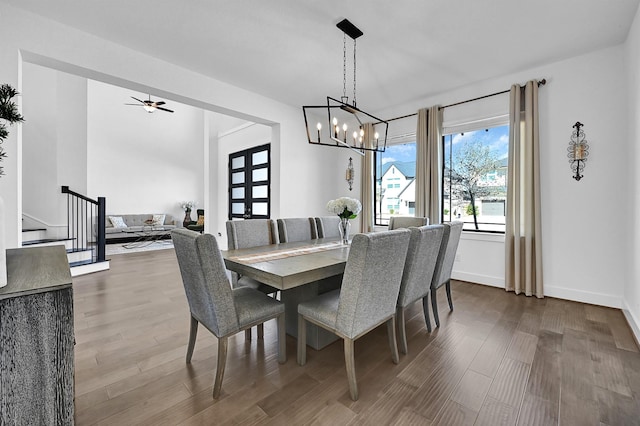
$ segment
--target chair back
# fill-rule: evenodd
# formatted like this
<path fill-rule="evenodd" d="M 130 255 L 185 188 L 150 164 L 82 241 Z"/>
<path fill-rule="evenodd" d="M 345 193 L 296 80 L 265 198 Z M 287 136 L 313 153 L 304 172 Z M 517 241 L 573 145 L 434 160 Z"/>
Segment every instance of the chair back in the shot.
<path fill-rule="evenodd" d="M 283 243 L 288 242 L 305 241 L 318 238 L 315 220 L 314 218 L 286 218 L 284 219 L 277 219 L 279 239 Z"/>
<path fill-rule="evenodd" d="M 336 329 L 349 338 L 355 338 L 394 314 L 411 232 L 405 228 L 401 230 L 364 234 L 357 234 L 353 237 L 347 262 L 345 268 L 336 319 Z"/>
<path fill-rule="evenodd" d="M 336 215 L 334 216 L 317 217 L 315 218 L 318 234 L 318 238 L 334 238 L 340 237 L 340 233 L 339 228 L 340 218 Z"/>
<path fill-rule="evenodd" d="M 230 250 L 254 247 L 280 243 L 279 242 L 275 221 L 271 219 L 246 219 L 248 220 L 227 221 L 226 225 L 228 245 L 228 249 Z"/>
<path fill-rule="evenodd" d="M 431 285 L 432 288 L 438 288 L 450 280 L 454 261 L 463 226 L 463 222 L 459 221 L 452 222 L 443 224 L 445 228 L 436 266 Z"/>
<path fill-rule="evenodd" d="M 389 220 L 388 230 L 392 230 L 396 229 L 414 227 L 419 227 L 429 225 L 429 218 L 423 217 L 394 216 L 391 216 Z"/>
<path fill-rule="evenodd" d="M 215 238 L 210 234 L 199 234 L 195 232 L 179 228 L 172 230 L 171 234 L 191 315 L 218 337 L 227 335 L 239 329 L 235 306 L 231 288 L 226 273 L 222 257 Z"/>
<path fill-rule="evenodd" d="M 444 225 L 430 225 L 432 226 L 414 227 L 409 228 L 411 235 L 399 293 L 397 306 L 403 308 L 422 298 L 429 293 L 439 253 L 444 231 Z"/>

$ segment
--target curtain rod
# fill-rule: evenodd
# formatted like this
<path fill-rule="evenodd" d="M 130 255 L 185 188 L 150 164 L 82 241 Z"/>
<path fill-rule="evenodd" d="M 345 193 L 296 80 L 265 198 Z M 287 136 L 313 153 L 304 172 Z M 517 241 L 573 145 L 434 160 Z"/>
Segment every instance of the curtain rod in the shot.
<path fill-rule="evenodd" d="M 459 102 L 439 107 L 439 110 L 442 110 L 446 108 L 463 104 L 491 97 L 502 94 L 509 93 L 511 89 L 490 94 Z M 410 114 L 402 116 L 389 119 L 385 120 L 388 122 L 406 118 L 411 117 L 417 115 L 417 113 L 412 113 L 414 114 Z M 538 83 L 538 87 L 546 84 L 546 79 L 542 78 Z"/>

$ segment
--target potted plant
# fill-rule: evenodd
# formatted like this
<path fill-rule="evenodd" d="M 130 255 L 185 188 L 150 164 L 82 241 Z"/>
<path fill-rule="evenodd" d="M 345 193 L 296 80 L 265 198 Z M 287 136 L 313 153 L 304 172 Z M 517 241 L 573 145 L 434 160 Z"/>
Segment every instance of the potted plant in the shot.
<path fill-rule="evenodd" d="M 0 162 L 6 157 L 6 153 L 2 145 L 5 139 L 8 137 L 9 133 L 7 126 L 16 123 L 24 121 L 24 119 L 21 114 L 19 114 L 16 103 L 11 99 L 18 95 L 18 93 L 11 85 L 7 84 L 0 85 Z M 2 166 L 0 166 L 0 176 L 4 175 L 4 171 Z"/>
<path fill-rule="evenodd" d="M 6 84 L 0 85 L 0 162 L 6 157 L 6 153 L 2 145 L 5 139 L 9 136 L 9 132 L 7 126 L 15 123 L 24 121 L 23 117 L 19 114 L 16 103 L 11 100 L 19 93 L 10 85 Z M 6 254 L 4 236 L 5 236 L 4 227 L 4 203 L 0 195 L 0 287 L 7 285 Z M 5 174 L 3 168 L 0 164 L 0 177 Z"/>

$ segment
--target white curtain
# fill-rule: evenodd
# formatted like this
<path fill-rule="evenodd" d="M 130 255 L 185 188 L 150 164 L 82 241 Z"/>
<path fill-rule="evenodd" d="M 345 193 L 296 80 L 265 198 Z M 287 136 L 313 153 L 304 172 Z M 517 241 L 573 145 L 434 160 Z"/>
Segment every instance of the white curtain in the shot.
<path fill-rule="evenodd" d="M 543 298 L 540 196 L 539 160 L 538 85 L 536 79 L 526 83 L 524 89 L 518 85 L 512 85 L 510 96 L 510 125 L 506 224 L 505 239 L 505 287 L 507 291 L 513 291 L 517 294 L 523 293 L 528 296 Z"/>
<path fill-rule="evenodd" d="M 373 192 L 374 166 L 374 155 L 373 151 L 365 151 L 365 155 L 362 159 L 361 174 L 361 201 L 362 205 L 361 220 L 361 232 L 373 232 L 374 228 L 374 204 L 375 200 Z M 364 135 L 364 142 L 368 148 L 372 146 L 374 130 L 372 123 L 366 123 L 363 125 Z"/>
<path fill-rule="evenodd" d="M 431 224 L 440 224 L 441 188 L 440 172 L 442 168 L 441 164 L 442 130 L 442 112 L 439 106 L 433 106 L 428 109 L 419 109 L 418 114 L 418 120 L 416 134 L 416 192 L 415 217 L 428 217 Z"/>

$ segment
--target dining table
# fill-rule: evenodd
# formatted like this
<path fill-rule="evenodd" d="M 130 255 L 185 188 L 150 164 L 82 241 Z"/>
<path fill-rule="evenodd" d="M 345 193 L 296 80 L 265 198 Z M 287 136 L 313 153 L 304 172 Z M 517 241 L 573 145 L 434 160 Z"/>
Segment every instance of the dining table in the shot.
<path fill-rule="evenodd" d="M 349 252 L 350 245 L 343 243 L 340 238 L 321 238 L 312 240 L 274 244 L 249 248 L 221 251 L 227 269 L 271 286 L 280 290 L 280 300 L 285 304 L 285 318 L 287 334 L 297 337 L 297 328 L 298 318 L 297 307 L 299 303 L 310 300 L 327 291 L 339 288 Z M 338 339 L 336 335 L 324 329 L 307 323 L 307 345 L 318 350 Z"/>

